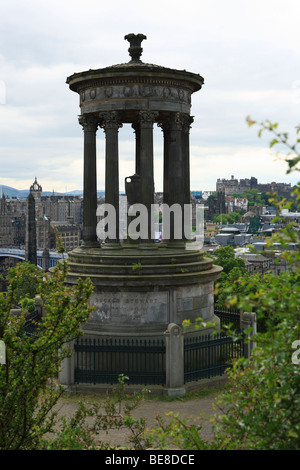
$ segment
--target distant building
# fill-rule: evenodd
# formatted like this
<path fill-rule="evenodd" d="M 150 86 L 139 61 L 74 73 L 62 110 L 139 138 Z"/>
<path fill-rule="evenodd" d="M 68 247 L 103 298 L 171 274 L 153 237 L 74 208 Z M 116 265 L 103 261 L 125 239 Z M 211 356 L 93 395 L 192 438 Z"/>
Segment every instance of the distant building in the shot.
<path fill-rule="evenodd" d="M 33 196 L 35 204 L 36 244 L 38 249 L 51 249 L 56 247 L 56 241 L 53 226 L 55 225 L 60 227 L 61 236 L 67 252 L 79 245 L 81 236 L 82 212 L 83 199 L 79 196 L 65 196 L 59 195 L 43 196 L 42 192 L 42 188 L 36 177 L 29 190 L 29 194 Z M 0 246 L 25 246 L 25 235 L 27 212 L 27 200 L 14 197 L 10 200 L 3 195 L 0 199 Z"/>
<path fill-rule="evenodd" d="M 26 201 L 25 199 L 22 205 L 18 205 L 18 211 L 15 210 L 15 204 L 12 204 L 10 200 L 6 199 L 4 195 L 0 199 L 0 246 L 19 246 L 25 244 L 26 208 Z"/>
<path fill-rule="evenodd" d="M 247 262 L 246 266 L 248 270 L 248 272 L 252 274 L 257 272 L 261 275 L 263 275 L 270 271 L 271 267 L 271 259 L 261 254 L 251 253 L 246 253 L 248 252 L 243 253 L 237 252 L 236 255 L 237 257 L 241 258 L 246 262 Z"/>
<path fill-rule="evenodd" d="M 201 191 L 192 191 L 192 197 L 196 199 L 202 199 L 203 197 L 203 192 Z"/>
<path fill-rule="evenodd" d="M 212 220 L 215 215 L 225 214 L 226 212 L 225 195 L 225 191 L 221 190 L 216 193 L 207 199 L 207 204 L 208 208 L 207 213 L 207 218 L 208 220 Z"/>
<path fill-rule="evenodd" d="M 43 210 L 44 215 L 53 221 L 68 222 L 66 221 L 70 220 L 74 223 L 82 223 L 82 213 L 83 201 L 82 197 L 78 196 L 61 196 L 52 195 L 50 196 L 42 196 L 41 199 Z"/>
<path fill-rule="evenodd" d="M 50 228 L 51 228 L 50 224 L 50 220 L 44 216 L 42 201 L 41 196 L 42 198 L 42 186 L 38 182 L 36 177 L 34 183 L 30 187 L 30 193 L 33 197 L 35 201 L 35 206 L 36 228 L 36 244 L 37 248 L 52 248 L 51 239 Z"/>
<path fill-rule="evenodd" d="M 222 179 L 218 178 L 216 184 L 216 191 L 224 191 L 227 196 L 233 193 L 242 193 L 243 191 L 255 189 L 262 192 L 268 192 L 273 193 L 275 192 L 281 196 L 288 197 L 291 193 L 292 188 L 290 183 L 279 183 L 273 182 L 265 184 L 258 183 L 258 179 L 254 177 L 237 180 L 232 174 L 231 179 Z"/>
<path fill-rule="evenodd" d="M 66 252 L 71 251 L 78 247 L 80 242 L 81 236 L 81 231 L 79 226 L 75 224 L 60 222 L 52 222 L 51 227 L 54 236 L 54 229 L 55 227 L 60 236 L 61 240 Z M 55 241 L 55 245 L 56 247 L 56 239 Z"/>
<path fill-rule="evenodd" d="M 210 195 L 211 196 L 213 193 L 214 195 L 214 191 L 203 191 L 202 194 L 203 201 L 204 200 L 206 201 Z"/>
<path fill-rule="evenodd" d="M 225 201 L 226 213 L 229 213 L 234 212 L 238 210 L 242 210 L 246 212 L 248 209 L 248 202 L 247 198 L 240 198 L 232 196 L 225 196 Z"/>

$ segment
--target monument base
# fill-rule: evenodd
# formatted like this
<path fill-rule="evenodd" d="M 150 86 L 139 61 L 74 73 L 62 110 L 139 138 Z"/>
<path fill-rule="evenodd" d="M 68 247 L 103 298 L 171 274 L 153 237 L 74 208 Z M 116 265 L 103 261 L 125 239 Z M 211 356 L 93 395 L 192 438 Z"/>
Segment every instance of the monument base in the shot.
<path fill-rule="evenodd" d="M 200 335 L 207 335 L 214 331 L 215 326 L 194 328 L 193 324 L 200 318 L 205 322 L 219 326 L 219 318 L 214 315 L 214 280 L 218 278 L 222 268 L 213 265 L 212 259 L 204 257 L 202 252 L 198 250 L 177 249 L 163 244 L 159 247 L 145 249 L 122 247 L 118 250 L 110 249 L 80 247 L 69 253 L 67 285 L 75 285 L 79 277 L 90 278 L 94 286 L 94 292 L 90 301 L 93 309 L 87 322 L 82 326 L 84 335 L 75 346 L 74 367 L 70 365 L 70 374 L 74 375 L 74 383 L 114 384 L 120 374 L 125 374 L 132 385 L 142 384 L 146 386 L 156 387 L 160 385 L 169 396 L 183 396 L 185 392 L 184 371 L 186 359 L 184 348 L 184 340 L 192 341 Z M 195 361 L 195 367 L 199 367 L 199 357 L 188 357 L 189 364 Z M 192 324 L 186 330 L 180 327 L 186 319 Z"/>
<path fill-rule="evenodd" d="M 94 308 L 87 323 L 83 327 L 86 333 L 99 335 L 136 336 L 142 337 L 155 336 L 161 337 L 170 323 L 181 325 L 184 320 L 189 320 L 193 323 L 200 317 L 206 322 L 212 322 L 218 320 L 214 314 L 214 280 L 218 278 L 222 268 L 213 265 L 212 260 L 203 256 L 203 252 L 196 250 L 176 249 L 165 245 L 157 246 L 146 249 L 139 249 L 135 247 L 123 247 L 118 250 L 98 248 L 87 249 L 79 247 L 70 253 L 68 262 L 69 268 L 67 283 L 75 285 L 78 277 L 84 278 L 88 277 L 92 280 L 94 287 L 94 293 L 91 299 L 91 304 Z"/>

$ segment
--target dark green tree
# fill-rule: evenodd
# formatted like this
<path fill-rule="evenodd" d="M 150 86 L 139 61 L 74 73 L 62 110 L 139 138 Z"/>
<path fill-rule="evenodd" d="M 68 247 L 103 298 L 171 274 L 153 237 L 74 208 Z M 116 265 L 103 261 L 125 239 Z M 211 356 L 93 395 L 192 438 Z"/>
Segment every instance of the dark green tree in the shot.
<path fill-rule="evenodd" d="M 213 222 L 216 223 L 220 224 L 221 223 L 224 225 L 237 223 L 241 221 L 242 219 L 242 211 L 236 211 L 228 214 L 224 214 L 216 215 L 213 217 Z"/>
<path fill-rule="evenodd" d="M 92 284 L 88 278 L 84 283 L 80 278 L 75 288 L 68 287 L 65 283 L 67 274 L 67 264 L 64 262 L 56 266 L 51 276 L 41 277 L 35 268 L 26 263 L 20 263 L 10 272 L 8 277 L 9 281 L 7 293 L 0 293 L 0 340 L 4 342 L 6 349 L 6 363 L 0 366 L 0 450 L 26 450 L 38 448 L 40 440 L 44 434 L 52 430 L 55 417 L 53 407 L 62 393 L 62 388 L 58 387 L 55 380 L 63 359 L 69 356 L 71 352 L 68 344 L 81 334 L 81 326 L 87 319 L 91 311 L 88 300 L 93 290 Z M 35 325 L 35 332 L 30 335 L 26 334 L 25 323 L 28 312 L 25 302 L 20 315 L 16 315 L 14 309 L 19 304 L 23 296 L 29 296 L 39 294 L 42 302 L 43 316 L 40 322 Z"/>
<path fill-rule="evenodd" d="M 216 403 L 218 414 L 212 418 L 214 424 L 215 436 L 211 442 L 205 442 L 201 437 L 202 418 L 189 422 L 181 420 L 179 416 L 172 416 L 171 422 L 167 423 L 160 417 L 158 421 L 159 427 L 152 432 L 153 444 L 163 449 L 173 444 L 178 448 L 217 450 L 300 450 L 300 244 L 299 233 L 291 223 L 277 234 L 276 241 L 285 246 L 289 240 L 298 243 L 298 249 L 286 253 L 286 257 L 290 264 L 290 270 L 279 275 L 270 273 L 260 279 L 252 277 L 238 279 L 231 285 L 226 286 L 227 302 L 246 312 L 255 312 L 258 318 L 263 319 L 265 327 L 263 331 L 259 331 L 254 338 L 256 346 L 250 357 L 234 361 L 232 369 L 228 371 L 228 385 Z M 297 148 L 298 138 L 295 145 L 288 144 L 288 133 L 278 133 L 276 125 L 267 121 L 260 124 L 259 136 L 262 131 L 268 130 L 275 136 L 269 146 L 279 143 L 287 144 L 291 152 L 287 158 L 289 170 L 298 169 L 300 154 Z M 300 210 L 300 184 L 298 184 L 294 195 Z M 251 290 L 240 295 L 236 292 L 238 285 Z M 249 119 L 250 126 L 256 124 Z"/>
<path fill-rule="evenodd" d="M 234 285 L 236 289 L 236 293 L 241 291 L 241 285 L 238 280 L 242 277 L 248 280 L 248 273 L 243 259 L 235 257 L 234 249 L 229 246 L 224 246 L 226 247 L 221 247 L 215 250 L 213 260 L 214 258 L 214 264 L 222 266 L 223 270 L 220 277 L 216 283 L 215 288 L 215 303 L 216 307 L 223 308 L 230 308 L 233 306 L 228 303 L 227 298 L 226 291 L 226 287 Z"/>
<path fill-rule="evenodd" d="M 250 190 L 246 190 L 240 193 L 233 193 L 232 196 L 242 198 L 246 198 L 248 201 L 248 206 L 261 205 L 268 205 L 270 196 L 265 192 L 261 192 L 257 189 L 252 189 Z"/>
<path fill-rule="evenodd" d="M 10 290 L 14 290 L 15 307 L 20 304 L 21 300 L 25 298 L 32 299 L 34 298 L 43 276 L 43 274 L 39 268 L 33 264 L 29 262 L 22 262 L 22 267 L 20 270 L 20 264 L 14 267 L 10 268 L 7 275 L 7 279 L 10 286 Z"/>
<path fill-rule="evenodd" d="M 243 259 L 235 257 L 234 249 L 230 246 L 224 246 L 226 247 L 221 247 L 215 250 L 214 253 L 214 264 L 218 265 L 223 267 L 223 273 L 225 274 L 229 274 L 232 269 L 236 267 L 241 269 L 244 268 L 246 273 L 245 263 Z"/>

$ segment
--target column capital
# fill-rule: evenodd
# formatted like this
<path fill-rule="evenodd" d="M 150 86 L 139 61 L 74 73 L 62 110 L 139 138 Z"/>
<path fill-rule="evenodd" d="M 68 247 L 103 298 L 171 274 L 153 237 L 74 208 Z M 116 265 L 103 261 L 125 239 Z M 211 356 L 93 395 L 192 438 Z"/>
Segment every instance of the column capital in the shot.
<path fill-rule="evenodd" d="M 79 124 L 82 126 L 84 131 L 96 132 L 99 124 L 99 118 L 96 116 L 92 114 L 83 114 L 78 117 Z"/>
<path fill-rule="evenodd" d="M 175 112 L 161 120 L 157 124 L 162 130 L 164 132 L 170 130 L 181 130 L 185 132 L 189 132 L 191 125 L 194 120 L 194 118 L 188 114 L 185 113 Z"/>
<path fill-rule="evenodd" d="M 194 121 L 194 117 L 187 114 L 181 114 L 182 128 L 183 131 L 187 133 L 189 133 L 189 131 L 191 127 L 191 125 Z"/>
<path fill-rule="evenodd" d="M 139 125 L 138 121 L 133 121 L 135 122 L 132 122 L 131 126 L 135 133 L 136 133 L 136 135 L 139 130 Z"/>
<path fill-rule="evenodd" d="M 157 122 L 157 125 L 160 129 L 161 127 L 162 132 L 164 132 L 170 129 L 169 128 L 168 118 L 161 120 Z"/>
<path fill-rule="evenodd" d="M 106 111 L 108 112 L 103 112 L 99 113 L 99 117 L 100 127 L 104 129 L 104 131 L 109 128 L 120 129 L 123 125 L 121 120 L 120 113 L 117 111 Z"/>
<path fill-rule="evenodd" d="M 181 130 L 185 132 L 189 132 L 190 126 L 194 119 L 189 114 L 178 112 L 176 112 L 169 116 L 163 124 L 162 122 L 162 127 L 166 125 L 168 129 L 173 130 Z"/>
<path fill-rule="evenodd" d="M 139 112 L 138 121 L 139 119 L 140 126 L 145 127 L 152 127 L 159 113 L 156 111 L 143 110 Z"/>

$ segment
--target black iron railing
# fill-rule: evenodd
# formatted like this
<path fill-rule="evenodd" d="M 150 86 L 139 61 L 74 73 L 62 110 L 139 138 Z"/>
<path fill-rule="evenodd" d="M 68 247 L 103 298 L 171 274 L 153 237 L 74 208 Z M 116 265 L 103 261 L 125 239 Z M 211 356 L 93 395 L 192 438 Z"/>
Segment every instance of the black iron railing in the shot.
<path fill-rule="evenodd" d="M 232 366 L 232 361 L 243 356 L 243 340 L 241 335 L 239 339 L 234 338 L 222 333 L 221 334 L 192 337 L 184 339 L 184 379 L 185 383 L 192 381 L 197 381 L 201 379 L 208 379 L 212 377 L 223 375 L 226 369 Z"/>
<path fill-rule="evenodd" d="M 215 308 L 214 310 L 214 314 L 220 318 L 220 327 L 221 331 L 224 326 L 226 326 L 231 325 L 234 330 L 239 330 L 241 326 L 240 325 L 240 312 L 232 310 L 227 310 L 219 308 Z"/>
<path fill-rule="evenodd" d="M 37 339 L 38 325 L 41 319 L 41 317 L 40 313 L 35 310 L 35 311 L 32 312 L 26 315 L 24 327 L 24 333 L 32 339 L 32 340 Z"/>
<path fill-rule="evenodd" d="M 117 384 L 120 373 L 129 376 L 128 384 L 161 385 L 166 385 L 166 350 L 165 339 L 105 338 L 93 338 L 84 336 L 75 342 L 75 382 L 95 384 L 99 383 L 108 384 Z M 226 369 L 231 366 L 232 360 L 241 357 L 243 353 L 243 337 L 240 331 L 240 314 L 237 312 L 215 309 L 215 313 L 221 320 L 221 334 L 206 336 L 198 335 L 191 337 L 184 335 L 184 378 L 186 382 L 223 375 Z M 234 338 L 222 331 L 223 326 L 230 324 L 235 334 Z"/>
<path fill-rule="evenodd" d="M 161 385 L 165 385 L 165 344 L 164 339 L 159 340 L 147 339 L 101 338 L 79 338 L 75 345 L 76 358 L 75 371 L 75 383 L 106 383 L 113 384 L 118 382 L 118 376 L 123 373 L 129 377 L 128 384 Z"/>

